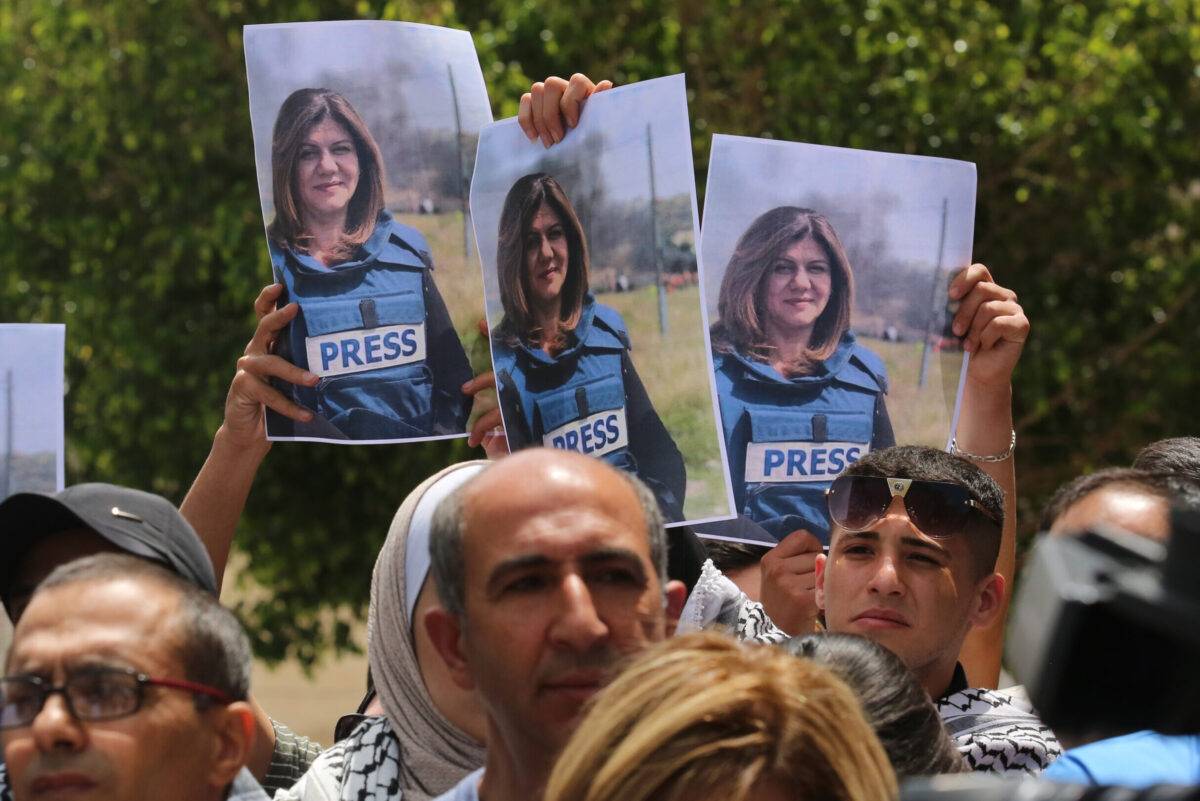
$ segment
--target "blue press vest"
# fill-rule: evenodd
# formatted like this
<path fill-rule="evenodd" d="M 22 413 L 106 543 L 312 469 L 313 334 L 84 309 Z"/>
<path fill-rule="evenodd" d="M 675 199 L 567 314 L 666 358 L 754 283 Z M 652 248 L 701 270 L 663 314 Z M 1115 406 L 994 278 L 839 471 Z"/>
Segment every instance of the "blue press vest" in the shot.
<path fill-rule="evenodd" d="M 511 349 L 498 338 L 494 351 L 496 375 L 501 383 L 515 389 L 519 399 L 519 412 L 534 442 L 551 447 L 597 455 L 620 468 L 636 473 L 636 463 L 629 450 L 625 387 L 622 372 L 622 355 L 630 345 L 624 322 L 616 311 L 595 301 L 588 295 L 578 324 L 573 333 L 574 343 L 556 356 L 523 344 Z"/>
<path fill-rule="evenodd" d="M 823 494 L 835 476 L 869 450 L 873 435 L 876 400 L 888 390 L 884 361 L 846 333 L 834 354 L 819 367 L 815 375 L 786 379 L 771 366 L 736 353 L 714 353 L 714 369 L 737 511 L 762 525 L 777 541 L 797 529 L 807 529 L 827 544 L 830 532 Z"/>
<path fill-rule="evenodd" d="M 431 263 L 427 242 L 419 232 L 394 220 L 384 211 L 357 258 L 328 268 L 310 255 L 270 245 L 272 264 L 286 287 L 280 305 L 295 301 L 301 309 L 287 330 L 280 355 L 322 377 L 315 388 L 294 386 L 297 402 L 313 409 L 351 439 L 389 439 L 432 435 L 432 375 L 426 360 L 426 315 L 423 282 Z"/>

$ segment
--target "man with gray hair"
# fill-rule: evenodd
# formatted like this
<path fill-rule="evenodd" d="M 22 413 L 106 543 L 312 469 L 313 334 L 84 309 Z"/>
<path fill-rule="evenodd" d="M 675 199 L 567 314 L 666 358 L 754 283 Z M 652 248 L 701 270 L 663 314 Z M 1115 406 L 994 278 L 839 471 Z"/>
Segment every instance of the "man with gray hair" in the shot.
<path fill-rule="evenodd" d="M 125 554 L 97 554 L 57 568 L 38 586 L 18 624 L 0 687 L 0 734 L 14 801 L 64 797 L 118 801 L 159 798 L 181 801 L 266 801 L 267 796 L 245 768 L 253 742 L 256 720 L 247 699 L 250 668 L 250 647 L 238 621 L 213 596 L 157 564 Z"/>
<path fill-rule="evenodd" d="M 123 553 L 155 562 L 216 598 L 237 513 L 228 521 L 229 535 L 222 545 L 210 546 L 220 557 L 220 568 L 214 570 L 209 549 L 185 516 L 167 499 L 147 492 L 104 483 L 77 484 L 55 494 L 19 493 L 0 502 L 0 548 L 5 558 L 0 560 L 0 601 L 13 624 L 17 625 L 34 590 L 54 569 L 86 556 L 102 553 Z M 249 762 L 252 773 L 269 789 L 288 788 L 304 773 L 319 751 L 319 746 L 270 718 L 251 698 L 258 732 Z M 208 493 L 204 500 L 192 506 L 194 515 L 202 508 L 210 513 L 240 510 L 246 497 L 229 488 L 224 495 Z M 0 801 L 9 800 L 8 786 L 0 758 Z M 219 472 L 231 476 L 235 471 L 224 464 Z M 216 527 L 209 523 L 204 527 L 211 532 Z"/>
<path fill-rule="evenodd" d="M 644 484 L 599 460 L 559 450 L 536 448 L 523 451 L 494 463 L 444 501 L 434 515 L 431 534 L 432 573 L 444 608 L 428 611 L 424 621 L 433 643 L 460 688 L 479 690 L 487 718 L 487 761 L 484 769 L 470 775 L 438 801 L 523 801 L 540 796 L 555 759 L 578 722 L 583 704 L 610 679 L 615 664 L 624 656 L 671 634 L 687 593 L 681 582 L 666 580 L 666 536 L 656 500 Z"/>

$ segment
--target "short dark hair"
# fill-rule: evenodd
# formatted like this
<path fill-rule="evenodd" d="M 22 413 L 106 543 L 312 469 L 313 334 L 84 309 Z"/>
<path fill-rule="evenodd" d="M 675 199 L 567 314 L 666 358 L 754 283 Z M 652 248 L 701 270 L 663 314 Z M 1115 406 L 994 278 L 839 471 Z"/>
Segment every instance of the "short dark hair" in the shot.
<path fill-rule="evenodd" d="M 1074 479 L 1063 485 L 1056 491 L 1044 509 L 1039 525 L 1040 531 L 1048 531 L 1059 517 L 1085 497 L 1103 489 L 1116 487 L 1138 491 L 1147 495 L 1164 499 L 1169 505 L 1200 511 L 1200 481 L 1196 481 L 1181 473 L 1155 472 L 1133 468 L 1106 468 Z"/>
<path fill-rule="evenodd" d="M 470 486 L 488 471 L 489 465 L 440 502 L 434 512 L 430 526 L 430 569 L 442 606 L 451 614 L 462 615 L 465 608 L 465 551 L 463 538 L 465 519 L 463 499 Z M 617 471 L 636 494 L 646 524 L 651 561 L 659 578 L 660 585 L 665 586 L 667 579 L 667 539 L 662 512 L 652 491 L 636 477 L 624 471 L 610 468 Z"/>
<path fill-rule="evenodd" d="M 759 564 L 768 550 L 767 544 L 759 545 L 751 545 L 746 543 L 704 538 L 703 543 L 708 556 L 719 570 L 723 573 L 746 568 Z"/>
<path fill-rule="evenodd" d="M 966 767 L 935 706 L 924 688 L 899 657 L 881 645 L 858 635 L 834 633 L 822 633 L 793 638 L 780 645 L 794 655 L 807 658 L 829 669 L 854 691 L 872 728 L 880 740 L 898 778 L 964 772 Z"/>
<path fill-rule="evenodd" d="M 186 679 L 215 688 L 234 700 L 245 700 L 249 692 L 251 659 L 249 641 L 238 619 L 209 593 L 156 563 L 127 554 L 101 553 L 75 560 L 58 567 L 45 578 L 34 593 L 34 597 L 48 590 L 78 583 L 112 581 L 123 579 L 155 583 L 173 593 L 178 600 L 175 624 L 179 637 L 177 652 Z"/>
<path fill-rule="evenodd" d="M 1136 469 L 1159 473 L 1177 473 L 1200 483 L 1200 437 L 1174 437 L 1156 441 L 1144 447 L 1136 456 L 1132 466 Z"/>
<path fill-rule="evenodd" d="M 999 552 L 1004 519 L 1004 493 L 997 483 L 979 468 L 964 458 L 929 447 L 913 445 L 902 445 L 868 453 L 845 470 L 846 475 L 878 476 L 953 483 L 965 488 L 970 494 L 999 525 L 995 527 L 982 525 L 973 527 L 965 533 L 974 573 L 978 579 L 994 571 Z"/>

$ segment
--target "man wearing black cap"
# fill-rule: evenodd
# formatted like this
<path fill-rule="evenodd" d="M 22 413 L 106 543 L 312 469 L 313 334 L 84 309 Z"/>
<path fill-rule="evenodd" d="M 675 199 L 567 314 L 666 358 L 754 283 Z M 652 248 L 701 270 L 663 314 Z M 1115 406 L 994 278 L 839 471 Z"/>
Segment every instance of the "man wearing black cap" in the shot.
<path fill-rule="evenodd" d="M 215 595 L 218 589 L 211 563 L 197 535 L 172 504 L 159 496 L 110 484 L 92 483 L 75 485 L 53 496 L 34 493 L 19 493 L 0 503 L 0 533 L 8 559 L 0 573 L 0 597 L 11 621 L 19 619 L 36 585 L 58 565 L 99 552 L 125 552 L 163 564 L 181 577 Z"/>
<path fill-rule="evenodd" d="M 6 557 L 0 567 L 0 598 L 11 622 L 18 622 L 37 584 L 59 566 L 99 552 L 128 553 L 163 565 L 179 576 L 216 596 L 219 585 L 208 553 L 192 526 L 168 500 L 152 494 L 111 484 L 91 483 L 73 486 L 57 494 L 19 493 L 0 503 L 0 546 Z M 290 786 L 306 771 L 320 747 L 272 720 L 253 699 L 257 732 L 248 767 L 269 792 Z M 6 789 L 0 776 L 0 801 L 4 798 Z"/>

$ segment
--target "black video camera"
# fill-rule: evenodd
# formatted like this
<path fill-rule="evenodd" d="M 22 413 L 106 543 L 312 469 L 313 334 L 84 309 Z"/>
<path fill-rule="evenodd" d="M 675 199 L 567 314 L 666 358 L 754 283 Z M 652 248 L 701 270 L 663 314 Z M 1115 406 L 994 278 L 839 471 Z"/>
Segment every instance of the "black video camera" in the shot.
<path fill-rule="evenodd" d="M 1200 514 L 1176 510 L 1172 515 L 1172 534 L 1166 546 L 1119 531 L 1092 531 L 1077 537 L 1042 537 L 1035 547 L 1022 576 L 1009 629 L 1007 656 L 1010 669 L 1025 686 L 1042 720 L 1067 741 L 1093 740 L 1148 728 L 1166 734 L 1200 733 Z"/>
<path fill-rule="evenodd" d="M 1117 530 L 1091 531 L 1077 537 L 1042 536 L 1032 551 L 1022 575 L 1009 628 L 1007 657 L 1015 676 L 1023 682 L 1040 716 L 1062 739 L 1081 742 L 1149 728 L 1167 734 L 1200 734 L 1200 512 L 1173 510 L 1171 535 L 1167 546 Z M 1017 780 L 974 775 L 951 775 L 905 782 L 902 801 L 1191 801 L 1200 801 L 1200 787 L 1163 786 L 1139 789 L 1069 785 L 1031 779 Z"/>

